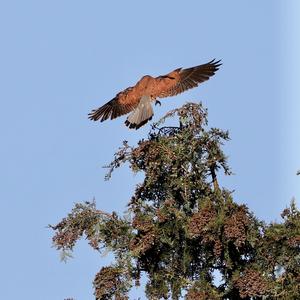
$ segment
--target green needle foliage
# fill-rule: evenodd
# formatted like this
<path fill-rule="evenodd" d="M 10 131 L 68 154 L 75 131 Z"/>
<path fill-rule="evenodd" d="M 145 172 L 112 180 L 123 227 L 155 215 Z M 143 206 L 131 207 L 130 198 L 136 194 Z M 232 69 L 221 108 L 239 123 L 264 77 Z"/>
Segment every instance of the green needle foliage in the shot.
<path fill-rule="evenodd" d="M 108 180 L 116 167 L 128 162 L 133 172 L 143 172 L 145 176 L 143 182 L 137 186 L 134 194 L 128 204 L 128 212 L 122 217 L 115 213 L 109 214 L 97 209 L 95 203 L 76 204 L 70 214 L 55 226 L 51 226 L 55 232 L 53 239 L 54 246 L 63 252 L 65 257 L 69 256 L 73 249 L 77 240 L 84 236 L 95 250 L 113 252 L 115 259 L 113 264 L 102 268 L 95 276 L 94 285 L 96 299 L 128 299 L 128 293 L 133 285 L 138 285 L 142 273 L 147 274 L 148 281 L 144 289 L 148 299 L 207 299 L 300 299 L 300 213 L 293 201 L 290 207 L 283 211 L 281 223 L 266 224 L 255 217 L 246 206 L 235 203 L 231 192 L 218 186 L 217 174 L 221 171 L 229 176 L 230 170 L 221 147 L 229 138 L 228 133 L 215 128 L 207 128 L 207 112 L 200 104 L 188 103 L 181 108 L 170 112 L 158 123 L 154 125 L 147 139 L 140 141 L 136 147 L 130 147 L 126 141 L 116 154 L 113 161 L 109 166 Z M 165 126 L 164 122 L 170 117 L 179 119 L 178 126 Z M 214 280 L 217 272 L 219 280 Z"/>

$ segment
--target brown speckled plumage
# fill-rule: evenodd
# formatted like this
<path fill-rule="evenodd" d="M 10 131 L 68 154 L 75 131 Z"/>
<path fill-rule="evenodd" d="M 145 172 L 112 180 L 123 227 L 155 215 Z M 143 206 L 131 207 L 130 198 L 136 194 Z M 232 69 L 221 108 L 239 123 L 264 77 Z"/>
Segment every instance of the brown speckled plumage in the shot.
<path fill-rule="evenodd" d="M 153 77 L 148 75 L 144 76 L 138 81 L 134 87 L 130 87 L 119 93 L 111 100 L 98 109 L 93 110 L 89 115 L 89 119 L 96 121 L 99 120 L 102 122 L 108 119 L 113 119 L 115 118 L 133 111 L 128 117 L 125 123 L 127 127 L 137 129 L 147 123 L 153 117 L 153 111 L 150 103 L 158 98 L 174 96 L 192 88 L 196 87 L 201 83 L 207 80 L 215 74 L 221 64 L 220 61 L 213 60 L 205 64 L 190 68 L 185 69 L 179 68 L 163 76 Z"/>

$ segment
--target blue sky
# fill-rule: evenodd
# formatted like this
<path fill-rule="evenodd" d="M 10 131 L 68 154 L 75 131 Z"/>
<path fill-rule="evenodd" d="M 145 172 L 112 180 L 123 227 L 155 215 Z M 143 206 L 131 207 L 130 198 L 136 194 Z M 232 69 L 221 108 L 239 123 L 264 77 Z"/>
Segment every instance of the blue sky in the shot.
<path fill-rule="evenodd" d="M 75 202 L 91 200 L 95 196 L 99 209 L 123 212 L 136 184 L 143 176 L 133 176 L 127 166 L 117 170 L 109 183 L 102 180 L 106 171 L 100 167 L 111 161 L 113 154 L 125 139 L 134 144 L 148 133 L 149 124 L 137 131 L 130 131 L 123 124 L 125 117 L 103 123 L 89 122 L 86 113 L 114 97 L 117 92 L 134 84 L 143 74 L 158 76 L 179 67 L 189 67 L 207 62 L 213 58 L 222 59 L 223 65 L 214 78 L 199 87 L 176 97 L 163 99 L 161 107 L 155 107 L 155 121 L 168 111 L 189 101 L 202 101 L 209 111 L 209 125 L 229 130 L 232 140 L 224 147 L 235 176 L 221 178 L 221 184 L 233 190 L 236 202 L 246 203 L 257 216 L 267 221 L 278 220 L 280 211 L 287 206 L 292 197 L 300 198 L 299 177 L 295 175 L 300 166 L 299 121 L 299 48 L 297 26 L 299 7 L 296 1 L 189 1 L 72 1 L 68 0 L 36 1 L 11 1 L 0 2 L 0 98 L 1 102 L 0 197 L 2 214 L 0 221 L 2 232 L 0 255 L 0 299 L 50 300 L 71 297 L 77 299 L 93 299 L 91 283 L 96 273 L 109 259 L 94 252 L 82 241 L 75 250 L 73 259 L 66 264 L 59 262 L 59 255 L 51 246 L 51 233 L 46 226 L 57 222 L 69 212 Z M 140 294 L 134 291 L 132 298 Z"/>

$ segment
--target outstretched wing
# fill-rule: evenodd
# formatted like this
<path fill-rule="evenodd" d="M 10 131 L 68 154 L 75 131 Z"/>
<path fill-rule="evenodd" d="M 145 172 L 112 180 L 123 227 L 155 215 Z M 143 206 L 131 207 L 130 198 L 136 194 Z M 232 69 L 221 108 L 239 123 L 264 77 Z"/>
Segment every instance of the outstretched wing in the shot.
<path fill-rule="evenodd" d="M 95 121 L 99 120 L 102 122 L 108 119 L 114 119 L 120 116 L 128 113 L 136 108 L 140 100 L 140 96 L 135 93 L 134 88 L 130 87 L 117 94 L 116 97 L 111 100 L 105 104 L 101 107 L 97 109 L 92 110 L 88 115 L 90 120 L 94 120 Z"/>
<path fill-rule="evenodd" d="M 221 65 L 220 60 L 215 61 L 215 59 L 207 63 L 195 67 L 184 69 L 177 69 L 170 73 L 166 75 L 158 77 L 162 79 L 161 89 L 156 96 L 161 98 L 164 97 L 174 96 L 187 90 L 196 87 L 201 83 L 208 80 L 212 76 L 214 75 Z"/>

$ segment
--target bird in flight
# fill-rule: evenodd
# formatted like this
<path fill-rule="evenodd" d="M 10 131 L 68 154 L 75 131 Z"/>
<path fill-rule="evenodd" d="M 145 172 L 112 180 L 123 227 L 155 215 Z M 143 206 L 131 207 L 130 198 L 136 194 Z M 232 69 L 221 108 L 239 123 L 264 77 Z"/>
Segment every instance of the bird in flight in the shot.
<path fill-rule="evenodd" d="M 142 77 L 133 87 L 129 87 L 119 93 L 111 100 L 99 108 L 92 110 L 89 114 L 89 119 L 96 121 L 100 120 L 102 122 L 108 119 L 113 119 L 131 112 L 125 123 L 127 127 L 138 129 L 152 119 L 153 114 L 152 103 L 154 100 L 156 104 L 161 102 L 156 99 L 167 97 L 174 96 L 192 88 L 196 87 L 201 83 L 208 80 L 219 68 L 221 64 L 219 59 L 218 61 L 213 60 L 205 64 L 185 69 L 179 68 L 165 75 L 154 77 L 147 75 Z"/>

